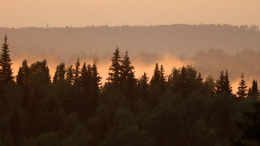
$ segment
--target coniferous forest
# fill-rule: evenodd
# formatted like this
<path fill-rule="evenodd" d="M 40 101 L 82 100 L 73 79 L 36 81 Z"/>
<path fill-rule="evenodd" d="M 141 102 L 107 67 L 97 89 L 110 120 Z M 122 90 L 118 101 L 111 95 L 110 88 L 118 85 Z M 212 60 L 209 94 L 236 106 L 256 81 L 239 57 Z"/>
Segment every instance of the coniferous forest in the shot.
<path fill-rule="evenodd" d="M 64 63 L 57 64 L 55 75 L 51 77 L 49 71 L 47 60 L 37 61 L 28 65 L 26 58 L 21 64 L 17 76 L 13 75 L 9 44 L 6 35 L 2 47 L 0 61 L 0 146 L 81 146 L 85 145 L 96 146 L 122 146 L 126 145 L 139 146 L 191 146 L 260 145 L 260 109 L 258 85 L 256 80 L 247 83 L 242 72 L 241 80 L 238 84 L 238 91 L 235 95 L 230 84 L 228 69 L 221 71 L 218 77 L 204 76 L 191 65 L 176 68 L 172 65 L 172 71 L 170 75 L 165 74 L 163 64 L 155 64 L 153 76 L 149 78 L 145 72 L 141 77 L 135 76 L 135 69 L 126 51 L 124 56 L 120 56 L 120 51 L 117 47 L 110 61 L 109 74 L 105 77 L 99 75 L 98 66 L 93 62 L 80 62 L 80 58 L 76 60 L 74 65 L 66 67 Z M 106 83 L 101 84 L 102 77 L 106 79 Z"/>

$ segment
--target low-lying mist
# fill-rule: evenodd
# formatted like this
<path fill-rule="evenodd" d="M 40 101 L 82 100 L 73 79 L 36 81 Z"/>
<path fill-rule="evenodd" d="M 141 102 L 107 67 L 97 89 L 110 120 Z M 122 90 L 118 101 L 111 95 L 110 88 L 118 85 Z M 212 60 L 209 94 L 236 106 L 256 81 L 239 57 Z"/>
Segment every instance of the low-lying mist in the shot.
<path fill-rule="evenodd" d="M 202 74 L 203 79 L 210 75 L 214 77 L 214 80 L 218 78 L 222 70 L 228 70 L 230 82 L 233 88 L 233 93 L 237 92 L 238 83 L 240 82 L 242 73 L 244 74 L 244 78 L 248 86 L 252 86 L 253 79 L 260 80 L 260 67 L 257 62 L 260 62 L 260 52 L 252 51 L 254 50 L 245 49 L 235 54 L 228 54 L 222 49 L 216 49 L 212 48 L 205 51 L 197 51 L 196 55 L 191 57 L 185 57 L 185 55 L 176 56 L 174 53 L 166 54 L 161 53 L 141 52 L 136 55 L 131 55 L 131 51 L 129 54 L 130 60 L 135 68 L 135 77 L 138 78 L 146 71 L 150 80 L 157 62 L 159 66 L 162 65 L 164 66 L 166 76 L 170 74 L 173 68 L 179 68 L 187 65 L 191 65 Z M 53 77 L 55 72 L 56 66 L 63 62 L 68 67 L 75 64 L 78 57 L 82 66 L 84 62 L 91 65 L 95 62 L 98 68 L 98 70 L 102 78 L 102 83 L 106 82 L 109 70 L 108 70 L 111 64 L 111 57 L 113 56 L 113 52 L 109 53 L 99 54 L 87 53 L 82 51 L 76 54 L 72 54 L 69 58 L 62 57 L 58 54 L 50 53 L 30 54 L 26 56 L 21 54 L 11 53 L 11 58 L 13 63 L 12 67 L 13 69 L 14 75 L 17 75 L 19 67 L 21 66 L 24 59 L 27 59 L 29 65 L 37 61 L 41 61 L 45 58 L 49 67 L 51 76 Z M 121 58 L 123 58 L 126 50 L 120 49 Z"/>

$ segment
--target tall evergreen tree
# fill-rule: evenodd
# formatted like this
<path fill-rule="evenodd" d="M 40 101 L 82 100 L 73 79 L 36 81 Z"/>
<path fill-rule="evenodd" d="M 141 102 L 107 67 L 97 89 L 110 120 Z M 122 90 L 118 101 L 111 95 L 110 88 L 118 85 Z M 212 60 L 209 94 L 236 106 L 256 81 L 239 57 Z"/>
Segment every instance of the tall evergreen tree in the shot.
<path fill-rule="evenodd" d="M 93 86 L 92 84 L 93 90 L 92 89 L 93 93 L 93 95 L 96 99 L 97 98 L 97 94 L 99 90 L 99 86 L 101 85 L 101 80 L 102 78 L 99 74 L 97 70 L 97 67 L 95 63 L 94 63 L 91 69 L 92 69 L 92 74 L 93 82 Z"/>
<path fill-rule="evenodd" d="M 224 90 L 227 94 L 231 94 L 232 92 L 232 86 L 230 84 L 228 73 L 227 69 L 226 68 L 226 73 L 224 79 Z"/>
<path fill-rule="evenodd" d="M 141 76 L 139 83 L 140 81 L 139 85 L 140 84 L 141 91 L 141 95 L 144 100 L 146 100 L 148 93 L 149 85 L 148 84 L 148 80 L 147 73 L 143 72 L 145 73 Z"/>
<path fill-rule="evenodd" d="M 55 82 L 60 79 L 64 79 L 66 71 L 65 66 L 65 65 L 66 64 L 62 63 L 56 67 L 56 71 L 54 76 L 53 79 L 53 83 L 57 83 Z"/>
<path fill-rule="evenodd" d="M 0 61 L 1 70 L 0 71 L 1 79 L 3 82 L 5 84 L 10 81 L 12 81 L 14 77 L 13 78 L 13 74 L 11 66 L 12 65 L 9 53 L 10 51 L 8 46 L 10 45 L 8 44 L 7 43 L 7 35 L 5 35 L 3 47 L 2 45 L 2 49 Z"/>
<path fill-rule="evenodd" d="M 241 98 L 245 98 L 247 96 L 246 91 L 247 91 L 247 87 L 246 82 L 245 82 L 243 73 L 242 72 L 241 81 L 239 83 L 237 94 L 239 96 L 240 100 Z"/>
<path fill-rule="evenodd" d="M 164 73 L 165 75 L 165 72 L 163 66 L 164 65 L 161 65 L 160 72 L 160 91 L 163 92 L 165 91 L 165 87 L 166 83 Z"/>
<path fill-rule="evenodd" d="M 126 50 L 123 60 L 120 61 L 121 63 L 122 64 L 120 69 L 121 69 L 120 83 L 120 87 L 124 88 L 126 86 L 127 82 L 127 78 L 129 75 L 130 74 L 135 72 L 131 71 L 135 68 L 131 65 L 130 59 L 128 55 L 128 53 Z"/>
<path fill-rule="evenodd" d="M 256 95 L 258 97 L 259 96 L 259 92 L 258 85 L 256 80 L 253 80 L 252 91 L 252 95 Z"/>
<path fill-rule="evenodd" d="M 75 69 L 73 70 L 74 76 L 74 82 L 77 84 L 79 84 L 80 68 L 80 65 L 79 58 L 78 58 L 75 64 Z"/>
<path fill-rule="evenodd" d="M 66 75 L 66 80 L 68 80 L 71 84 L 73 82 L 74 78 L 73 74 L 73 70 L 72 65 L 71 66 L 67 68 Z"/>
<path fill-rule="evenodd" d="M 224 92 L 224 83 L 225 79 L 223 69 L 220 74 L 220 76 L 216 81 L 216 94 L 219 94 Z"/>
<path fill-rule="evenodd" d="M 188 76 L 186 68 L 183 66 L 181 69 L 181 70 L 178 81 L 178 90 L 180 94 L 183 98 L 188 98 L 188 92 L 186 92 L 190 90 L 189 89 Z"/>
<path fill-rule="evenodd" d="M 161 77 L 160 71 L 158 65 L 158 64 L 157 62 L 154 70 L 154 73 L 150 82 L 150 87 L 153 88 L 157 87 L 159 85 L 160 81 L 160 75 Z"/>
<path fill-rule="evenodd" d="M 30 72 L 30 69 L 27 64 L 27 60 L 24 60 L 22 63 L 22 67 L 19 68 L 18 75 L 16 76 L 16 80 L 17 84 L 19 84 L 23 89 L 26 83 L 27 85 L 29 81 Z"/>
<path fill-rule="evenodd" d="M 114 55 L 111 60 L 112 62 L 112 63 L 109 69 L 110 73 L 109 71 L 109 75 L 107 79 L 110 83 L 111 83 L 117 88 L 119 88 L 119 84 L 121 73 L 121 69 L 120 60 L 121 58 L 119 52 L 120 54 L 119 48 L 117 48 L 113 54 Z"/>

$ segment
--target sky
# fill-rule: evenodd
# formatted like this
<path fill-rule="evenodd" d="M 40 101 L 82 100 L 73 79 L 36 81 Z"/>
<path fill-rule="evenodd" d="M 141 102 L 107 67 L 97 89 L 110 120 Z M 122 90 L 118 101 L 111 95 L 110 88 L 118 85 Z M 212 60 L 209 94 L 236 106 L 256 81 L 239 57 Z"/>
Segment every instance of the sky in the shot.
<path fill-rule="evenodd" d="M 94 25 L 99 26 L 105 25 L 114 26 L 128 25 L 132 26 L 137 25 L 160 25 L 183 24 L 216 24 L 247 25 L 255 25 L 260 26 L 260 21 L 259 17 L 260 11 L 259 7 L 260 3 L 260 0 L 7 0 L 0 0 L 0 23 L 0 27 L 13 27 L 17 28 L 24 27 L 46 27 L 48 23 L 49 27 L 64 27 L 68 26 L 77 27 L 82 27 Z"/>

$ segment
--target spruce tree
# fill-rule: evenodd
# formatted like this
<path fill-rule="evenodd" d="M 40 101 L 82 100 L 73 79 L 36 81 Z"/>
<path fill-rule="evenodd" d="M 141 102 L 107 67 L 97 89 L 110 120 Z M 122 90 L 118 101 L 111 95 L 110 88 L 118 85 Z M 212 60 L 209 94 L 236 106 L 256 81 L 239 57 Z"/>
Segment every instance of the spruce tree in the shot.
<path fill-rule="evenodd" d="M 119 52 L 120 54 L 119 48 L 117 48 L 113 54 L 114 55 L 111 60 L 112 62 L 112 63 L 109 69 L 110 72 L 107 74 L 109 75 L 107 79 L 110 82 L 108 83 L 112 83 L 117 89 L 119 88 L 119 84 L 121 73 L 121 69 L 120 60 L 121 58 Z"/>
<path fill-rule="evenodd" d="M 79 84 L 80 68 L 80 65 L 79 58 L 78 58 L 75 64 L 75 69 L 73 70 L 74 76 L 74 83 Z"/>
<path fill-rule="evenodd" d="M 92 89 L 93 93 L 93 95 L 96 99 L 97 98 L 97 94 L 99 90 L 99 86 L 101 85 L 101 80 L 102 78 L 99 74 L 97 70 L 97 67 L 95 63 L 94 63 L 92 67 L 92 75 L 93 81 L 92 79 L 93 83 L 93 86 L 92 84 L 93 91 Z"/>
<path fill-rule="evenodd" d="M 159 85 L 160 81 L 160 75 L 161 77 L 160 71 L 158 65 L 158 64 L 157 62 L 154 70 L 154 73 L 150 82 L 150 87 L 153 88 L 157 87 Z"/>
<path fill-rule="evenodd" d="M 184 98 L 188 98 L 188 92 L 186 92 L 190 90 L 189 89 L 188 76 L 186 68 L 183 66 L 181 69 L 181 70 L 178 81 L 178 87 L 177 91 L 179 91 L 180 95 Z"/>
<path fill-rule="evenodd" d="M 30 69 L 27 64 L 27 60 L 24 60 L 22 64 L 22 67 L 19 68 L 18 75 L 16 77 L 16 83 L 19 84 L 23 89 L 26 83 L 27 85 L 29 81 L 30 72 Z"/>
<path fill-rule="evenodd" d="M 131 64 L 130 59 L 128 55 L 128 52 L 126 51 L 125 55 L 123 59 L 123 60 L 120 61 L 121 63 L 122 64 L 120 69 L 121 69 L 120 83 L 120 87 L 123 88 L 126 86 L 127 80 L 127 78 L 131 72 L 132 73 L 134 72 L 132 71 L 134 68 Z"/>
<path fill-rule="evenodd" d="M 2 80 L 4 85 L 8 82 L 13 80 L 13 74 L 11 66 L 12 65 L 9 53 L 10 51 L 8 46 L 10 45 L 8 44 L 7 43 L 7 35 L 5 35 L 3 47 L 2 45 L 2 49 L 0 61 L 1 71 L 0 69 L 1 80 Z"/>
<path fill-rule="evenodd" d="M 163 66 L 164 65 L 161 65 L 160 72 L 160 91 L 163 92 L 165 91 L 165 85 L 166 83 L 164 73 L 165 75 L 165 72 Z"/>
<path fill-rule="evenodd" d="M 220 76 L 216 81 L 216 94 L 220 94 L 224 92 L 224 83 L 225 79 L 223 69 L 220 74 Z"/>
<path fill-rule="evenodd" d="M 139 80 L 140 84 L 141 92 L 141 96 L 144 97 L 142 98 L 146 100 L 146 99 L 148 92 L 149 87 L 148 82 L 148 80 L 147 73 L 143 72 L 145 73 L 141 76 L 140 82 Z"/>
<path fill-rule="evenodd" d="M 232 92 L 232 86 L 230 84 L 228 75 L 228 71 L 226 69 L 226 73 L 224 79 L 224 90 L 227 94 L 231 94 Z"/>
<path fill-rule="evenodd" d="M 71 66 L 67 68 L 66 75 L 66 80 L 68 80 L 71 84 L 73 82 L 74 78 L 73 74 L 73 70 L 72 65 Z"/>
<path fill-rule="evenodd" d="M 95 63 L 94 63 L 91 69 L 92 71 L 92 87 L 91 85 L 92 90 L 91 88 L 92 94 L 91 99 L 89 104 L 91 107 L 90 115 L 93 116 L 95 113 L 96 109 L 98 105 L 98 95 L 99 87 L 101 84 L 101 79 L 102 79 L 99 74 L 97 70 L 97 67 Z"/>
<path fill-rule="evenodd" d="M 55 82 L 60 79 L 64 79 L 66 71 L 65 66 L 65 65 L 66 64 L 62 63 L 56 67 L 56 71 L 54 76 L 53 79 L 53 83 L 57 83 Z"/>
<path fill-rule="evenodd" d="M 252 91 L 252 95 L 257 95 L 258 98 L 259 95 L 259 91 L 258 87 L 257 82 L 256 80 L 253 80 Z"/>
<path fill-rule="evenodd" d="M 246 90 L 247 86 L 246 83 L 244 79 L 243 73 L 242 72 L 241 81 L 239 83 L 237 94 L 241 100 L 241 98 L 244 98 L 248 95 L 246 94 L 247 88 Z"/>

